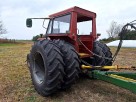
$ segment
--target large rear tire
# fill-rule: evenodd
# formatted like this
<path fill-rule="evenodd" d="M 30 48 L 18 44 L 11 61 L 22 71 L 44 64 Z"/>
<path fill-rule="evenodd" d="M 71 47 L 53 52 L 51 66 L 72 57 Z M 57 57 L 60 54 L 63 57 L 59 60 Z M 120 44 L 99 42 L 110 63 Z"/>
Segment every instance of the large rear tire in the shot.
<path fill-rule="evenodd" d="M 94 41 L 94 46 L 93 51 L 94 53 L 103 57 L 106 57 L 112 59 L 112 54 L 109 47 L 105 44 L 97 41 L 95 43 Z M 112 65 L 112 60 L 107 59 L 103 58 L 101 58 L 97 56 L 96 57 L 94 54 L 93 59 L 94 57 L 92 65 L 93 64 L 95 66 L 97 66 L 110 65 L 108 66 Z"/>
<path fill-rule="evenodd" d="M 103 57 L 101 57 L 95 56 L 95 55 L 91 57 L 93 58 L 84 58 L 83 60 L 87 62 L 89 64 L 95 66 L 99 66 L 110 65 L 108 66 L 112 65 L 112 60 L 108 60 L 111 59 L 112 59 L 112 54 L 109 47 L 107 45 L 97 41 L 95 43 L 94 41 L 93 49 L 93 53 L 97 54 L 98 55 Z M 106 59 L 104 57 L 106 57 L 110 59 Z"/>
<path fill-rule="evenodd" d="M 80 67 L 80 62 L 78 54 L 73 46 L 69 43 L 62 40 L 54 40 L 55 43 L 60 47 L 60 51 L 61 51 L 63 55 L 63 59 L 65 64 L 64 70 L 65 74 L 64 79 L 64 83 L 62 85 L 62 89 L 65 89 L 70 87 L 75 81 L 79 76 L 80 70 L 81 70 Z"/>
<path fill-rule="evenodd" d="M 57 90 L 61 88 L 61 85 L 63 81 L 64 69 L 64 63 L 62 57 L 63 56 L 59 49 L 52 41 L 47 40 L 43 40 L 35 43 L 32 48 L 30 54 L 28 54 L 28 60 L 30 64 L 30 71 L 33 84 L 38 93 L 42 95 L 43 96 L 47 96 L 52 94 L 57 91 Z"/>

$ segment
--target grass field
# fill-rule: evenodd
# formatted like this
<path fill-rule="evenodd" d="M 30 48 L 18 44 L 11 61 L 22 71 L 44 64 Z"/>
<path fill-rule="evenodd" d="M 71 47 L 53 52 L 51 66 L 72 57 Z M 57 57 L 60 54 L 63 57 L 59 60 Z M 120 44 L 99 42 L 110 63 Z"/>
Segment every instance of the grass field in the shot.
<path fill-rule="evenodd" d="M 92 80 L 81 78 L 73 85 L 71 89 L 64 91 L 59 92 L 54 95 L 55 96 L 49 97 L 43 97 L 38 94 L 37 93 L 34 89 L 31 80 L 30 76 L 29 71 L 26 64 L 26 56 L 29 51 L 31 48 L 32 43 L 25 43 L 27 44 L 21 43 L 23 44 L 16 44 L 0 45 L 0 102 L 51 102 L 136 102 L 136 95 L 129 91 L 124 89 L 105 82 L 97 80 Z M 117 59 L 114 64 L 125 65 L 132 65 L 136 66 L 136 48 L 122 48 Z M 112 52 L 115 52 L 115 48 L 111 48 Z"/>

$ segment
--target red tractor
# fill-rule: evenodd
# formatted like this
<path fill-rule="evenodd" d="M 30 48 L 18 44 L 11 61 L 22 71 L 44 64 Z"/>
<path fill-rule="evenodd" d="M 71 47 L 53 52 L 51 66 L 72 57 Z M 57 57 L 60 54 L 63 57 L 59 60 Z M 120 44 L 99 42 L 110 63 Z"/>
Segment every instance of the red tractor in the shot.
<path fill-rule="evenodd" d="M 54 93 L 55 92 L 60 89 L 65 89 L 70 87 L 75 81 L 79 76 L 80 72 L 85 74 L 94 69 L 90 69 L 86 67 L 88 66 L 99 66 L 112 65 L 112 53 L 111 53 L 109 48 L 104 44 L 98 41 L 96 41 L 99 35 L 99 34 L 96 33 L 96 13 L 77 7 L 72 7 L 72 8 L 53 14 L 48 17 L 50 18 L 28 18 L 26 22 L 27 23 L 27 27 L 32 27 L 32 19 L 49 19 L 49 22 L 46 33 L 44 36 L 34 43 L 30 52 L 30 54 L 28 54 L 27 59 L 28 66 L 30 70 L 32 81 L 37 92 L 43 96 L 47 96 Z"/>

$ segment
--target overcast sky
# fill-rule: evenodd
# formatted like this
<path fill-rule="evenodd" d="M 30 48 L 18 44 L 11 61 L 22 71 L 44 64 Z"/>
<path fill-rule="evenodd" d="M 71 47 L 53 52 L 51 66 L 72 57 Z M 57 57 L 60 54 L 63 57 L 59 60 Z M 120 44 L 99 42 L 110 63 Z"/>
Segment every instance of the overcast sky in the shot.
<path fill-rule="evenodd" d="M 2 20 L 6 29 L 7 29 L 8 33 L 5 35 L 3 36 L 12 39 L 32 39 L 33 36 L 41 33 L 45 33 L 45 30 L 41 27 L 42 23 L 41 21 L 37 21 L 33 22 L 33 28 L 27 28 L 25 22 L 26 24 L 26 18 L 33 17 L 48 17 L 48 15 L 74 6 L 78 6 L 85 9 L 92 11 L 97 13 L 97 33 L 101 33 L 101 38 L 104 38 L 108 36 L 106 32 L 106 31 L 109 27 L 111 22 L 114 21 L 115 21 L 119 24 L 124 24 L 131 21 L 136 19 L 136 0 L 3 0 L 5 1 L 0 0 L 0 20 Z"/>

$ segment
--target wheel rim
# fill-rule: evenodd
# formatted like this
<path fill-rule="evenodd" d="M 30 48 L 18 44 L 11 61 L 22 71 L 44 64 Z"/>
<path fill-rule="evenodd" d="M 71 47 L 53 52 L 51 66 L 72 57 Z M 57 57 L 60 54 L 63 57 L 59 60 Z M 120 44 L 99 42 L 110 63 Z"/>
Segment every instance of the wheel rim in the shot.
<path fill-rule="evenodd" d="M 42 84 L 45 78 L 45 70 L 44 63 L 42 55 L 38 52 L 36 54 L 35 52 L 34 59 L 34 63 L 33 72 L 34 78 L 36 82 L 36 83 L 41 84 Z"/>

